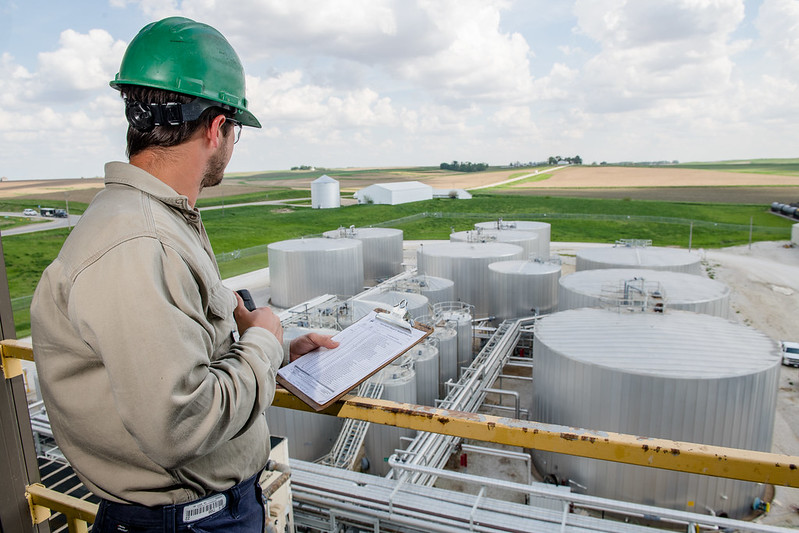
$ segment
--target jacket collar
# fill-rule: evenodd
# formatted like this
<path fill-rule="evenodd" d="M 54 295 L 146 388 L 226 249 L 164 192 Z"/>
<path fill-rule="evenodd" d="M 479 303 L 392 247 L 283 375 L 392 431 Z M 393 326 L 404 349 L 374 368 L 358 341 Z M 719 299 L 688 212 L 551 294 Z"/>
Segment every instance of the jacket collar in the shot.
<path fill-rule="evenodd" d="M 197 214 L 197 209 L 190 207 L 187 196 L 178 194 L 175 190 L 154 176 L 140 168 L 125 162 L 110 162 L 105 164 L 105 175 L 104 182 L 106 186 L 110 184 L 123 184 L 140 190 L 165 204 L 179 209 L 187 214 Z"/>

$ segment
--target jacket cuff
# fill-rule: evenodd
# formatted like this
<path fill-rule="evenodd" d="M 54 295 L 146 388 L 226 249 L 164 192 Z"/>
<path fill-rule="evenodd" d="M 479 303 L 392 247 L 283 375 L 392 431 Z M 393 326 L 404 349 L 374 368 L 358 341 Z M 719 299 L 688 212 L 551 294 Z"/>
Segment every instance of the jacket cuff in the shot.
<path fill-rule="evenodd" d="M 258 327 L 249 327 L 241 337 L 240 342 L 245 343 L 252 343 L 260 347 L 268 360 L 275 371 L 283 365 L 283 361 L 288 358 L 288 352 L 284 352 L 285 342 L 281 345 L 274 334 L 264 328 Z"/>

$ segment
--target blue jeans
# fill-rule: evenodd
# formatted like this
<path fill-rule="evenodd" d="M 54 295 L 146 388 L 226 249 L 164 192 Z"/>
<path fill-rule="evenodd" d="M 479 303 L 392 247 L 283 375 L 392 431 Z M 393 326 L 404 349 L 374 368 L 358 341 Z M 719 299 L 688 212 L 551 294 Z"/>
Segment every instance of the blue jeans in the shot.
<path fill-rule="evenodd" d="M 265 525 L 265 510 L 260 486 L 257 481 L 260 473 L 220 493 L 216 493 L 196 501 L 181 504 L 152 507 L 122 504 L 101 500 L 92 531 L 94 533 L 208 533 L 214 532 L 237 533 L 263 533 Z"/>

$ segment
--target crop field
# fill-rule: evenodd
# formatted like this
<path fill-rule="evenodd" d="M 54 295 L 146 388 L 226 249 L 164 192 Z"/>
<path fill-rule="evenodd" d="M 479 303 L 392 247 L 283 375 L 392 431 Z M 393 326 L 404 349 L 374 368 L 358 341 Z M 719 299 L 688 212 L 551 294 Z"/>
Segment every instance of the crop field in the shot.
<path fill-rule="evenodd" d="M 314 210 L 301 206 L 310 197 L 310 184 L 321 172 L 272 172 L 228 175 L 221 186 L 202 191 L 198 207 L 222 206 L 226 208 L 205 211 L 202 216 L 225 278 L 268 266 L 268 243 L 318 234 L 342 226 L 390 226 L 403 230 L 405 239 L 446 239 L 450 232 L 473 228 L 473 223 L 502 217 L 507 220 L 538 220 L 552 223 L 552 241 L 612 242 L 620 238 L 652 239 L 655 245 L 716 248 L 748 243 L 751 222 L 752 241 L 788 241 L 793 220 L 770 214 L 771 201 L 786 203 L 799 200 L 799 176 L 781 174 L 725 172 L 716 169 L 600 167 L 586 166 L 554 170 L 536 169 L 505 169 L 474 173 L 455 173 L 430 167 L 399 169 L 348 169 L 324 172 L 341 181 L 342 191 L 357 189 L 375 182 L 417 180 L 441 189 L 487 187 L 474 191 L 472 200 L 438 199 L 395 206 L 375 205 L 345 205 L 338 209 Z M 18 335 L 28 335 L 30 298 L 43 269 L 54 259 L 68 234 L 67 228 L 27 234 L 4 236 L 2 240 Z M 68 200 L 71 213 L 81 213 L 102 186 L 102 179 L 0 183 L 0 209 L 14 212 L 39 204 L 62 208 Z M 6 228 L 21 222 L 9 217 Z M 268 202 L 289 201 L 281 205 L 262 205 Z M 255 205 L 232 207 L 244 203 Z"/>

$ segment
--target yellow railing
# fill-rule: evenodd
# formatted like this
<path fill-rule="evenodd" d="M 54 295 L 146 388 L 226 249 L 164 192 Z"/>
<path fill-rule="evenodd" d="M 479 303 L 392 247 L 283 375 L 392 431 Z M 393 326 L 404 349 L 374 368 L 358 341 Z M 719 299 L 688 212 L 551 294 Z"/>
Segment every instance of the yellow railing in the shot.
<path fill-rule="evenodd" d="M 799 457 L 731 448 L 567 427 L 508 418 L 429 407 L 347 395 L 322 412 L 328 415 L 520 447 L 676 471 L 799 488 Z M 76 498 L 63 495 L 57 500 L 43 494 L 42 489 L 32 485 L 29 490 L 32 509 L 39 505 L 61 512 L 68 518 L 71 532 L 85 531 L 79 524 L 93 521 L 97 507 Z M 4 372 L 13 372 L 20 359 L 33 360 L 32 347 L 17 341 L 0 341 L 0 350 Z M 293 409 L 311 411 L 309 406 L 282 388 L 276 392 L 273 405 Z"/>

